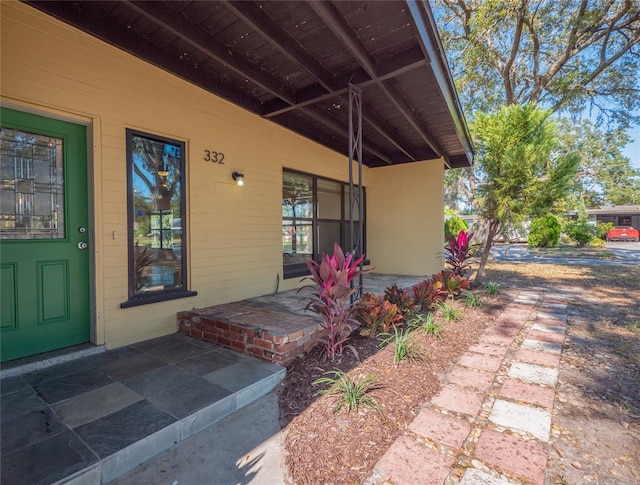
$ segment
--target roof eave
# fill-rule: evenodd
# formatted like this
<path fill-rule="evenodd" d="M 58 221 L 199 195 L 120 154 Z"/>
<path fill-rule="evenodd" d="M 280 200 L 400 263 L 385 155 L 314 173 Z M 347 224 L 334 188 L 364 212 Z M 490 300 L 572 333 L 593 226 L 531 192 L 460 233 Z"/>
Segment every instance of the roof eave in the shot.
<path fill-rule="evenodd" d="M 450 115 L 454 123 L 457 135 L 463 147 L 469 166 L 473 165 L 474 151 L 473 144 L 455 87 L 452 75 L 448 65 L 437 29 L 434 17 L 429 4 L 424 0 L 405 0 L 415 25 L 421 45 L 426 57 L 429 61 L 440 90 L 443 96 Z"/>

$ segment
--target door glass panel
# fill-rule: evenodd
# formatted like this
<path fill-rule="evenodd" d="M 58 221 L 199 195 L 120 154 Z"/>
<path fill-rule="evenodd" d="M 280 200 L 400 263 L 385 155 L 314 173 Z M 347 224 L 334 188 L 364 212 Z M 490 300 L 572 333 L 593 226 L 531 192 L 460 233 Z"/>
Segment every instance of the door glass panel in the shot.
<path fill-rule="evenodd" d="M 61 239 L 65 237 L 64 214 L 63 139 L 2 127 L 0 131 L 1 150 L 0 173 L 0 238 L 5 239 Z"/>
<path fill-rule="evenodd" d="M 172 289 L 184 287 L 183 276 L 182 231 L 182 173 L 183 155 L 180 144 L 157 140 L 133 134 L 130 141 L 132 154 L 131 167 L 131 179 L 133 183 L 133 233 L 134 268 L 133 277 L 134 293 Z"/>

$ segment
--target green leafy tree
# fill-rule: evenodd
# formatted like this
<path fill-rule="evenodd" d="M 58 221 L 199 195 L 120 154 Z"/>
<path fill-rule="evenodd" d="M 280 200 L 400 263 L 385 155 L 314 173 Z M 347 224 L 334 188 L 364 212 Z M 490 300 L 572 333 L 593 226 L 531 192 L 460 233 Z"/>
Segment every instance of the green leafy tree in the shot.
<path fill-rule="evenodd" d="M 619 129 L 607 131 L 588 120 L 578 123 L 565 119 L 560 121 L 562 128 L 559 133 L 559 142 L 560 152 L 565 153 L 576 152 L 580 157 L 580 166 L 572 190 L 575 199 L 583 201 L 586 208 L 595 208 L 605 205 L 632 205 L 640 201 L 640 171 L 632 166 L 629 159 L 623 155 L 622 149 L 629 141 L 628 135 Z"/>
<path fill-rule="evenodd" d="M 479 113 L 471 127 L 477 146 L 477 167 L 483 178 L 476 195 L 478 212 L 487 223 L 487 238 L 482 254 L 476 280 L 482 282 L 486 263 L 495 237 L 503 226 L 512 225 L 518 227 L 525 219 L 549 212 L 555 202 L 567 192 L 578 165 L 578 158 L 574 156 L 564 156 L 552 157 L 557 141 L 555 124 L 549 120 L 549 112 L 530 105 L 521 106 L 513 105 L 502 107 L 497 114 Z"/>
<path fill-rule="evenodd" d="M 559 0 L 552 2 L 517 0 L 435 0 L 433 6 L 459 94 L 470 120 L 474 118 L 476 112 L 495 112 L 503 105 L 535 103 L 555 113 L 582 113 L 587 109 L 593 110 L 599 124 L 605 120 L 624 128 L 640 122 L 635 114 L 640 108 L 640 10 L 637 0 Z M 474 207 L 476 187 L 481 182 L 478 172 L 471 169 L 454 169 L 445 173 L 445 203 L 461 211 Z M 628 180 L 634 174 L 619 165 L 614 169 L 611 165 L 611 181 L 624 189 L 610 191 L 617 204 L 637 196 Z M 581 191 L 587 206 L 599 205 L 591 201 L 597 192 Z"/>
<path fill-rule="evenodd" d="M 639 87 L 640 57 L 640 9 L 636 0 L 563 0 L 547 1 L 509 0 L 436 0 L 435 5 L 445 49 L 449 56 L 459 92 L 470 111 L 491 111 L 502 105 L 535 103 L 554 112 L 563 111 L 578 113 L 594 105 L 609 118 L 625 127 L 639 121 L 632 113 L 640 107 Z"/>

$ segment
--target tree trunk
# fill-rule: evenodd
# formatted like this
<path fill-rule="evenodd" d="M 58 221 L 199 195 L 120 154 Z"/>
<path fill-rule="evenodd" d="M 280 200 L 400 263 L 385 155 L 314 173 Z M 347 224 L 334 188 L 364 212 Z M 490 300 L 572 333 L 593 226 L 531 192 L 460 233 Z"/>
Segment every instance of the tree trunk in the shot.
<path fill-rule="evenodd" d="M 483 283 L 485 269 L 495 237 L 497 236 L 500 225 L 499 221 L 495 220 L 490 220 L 489 223 L 487 238 L 481 258 L 480 264 L 474 281 L 475 284 L 478 285 Z"/>

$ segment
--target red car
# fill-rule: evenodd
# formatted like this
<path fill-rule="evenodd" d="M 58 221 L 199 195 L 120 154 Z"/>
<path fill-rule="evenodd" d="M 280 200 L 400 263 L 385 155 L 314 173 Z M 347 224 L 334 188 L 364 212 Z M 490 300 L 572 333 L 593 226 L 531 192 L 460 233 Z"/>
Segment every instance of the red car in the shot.
<path fill-rule="evenodd" d="M 607 232 L 606 239 L 608 241 L 620 240 L 635 241 L 637 242 L 640 241 L 640 232 L 636 229 L 630 226 L 616 226 Z"/>

